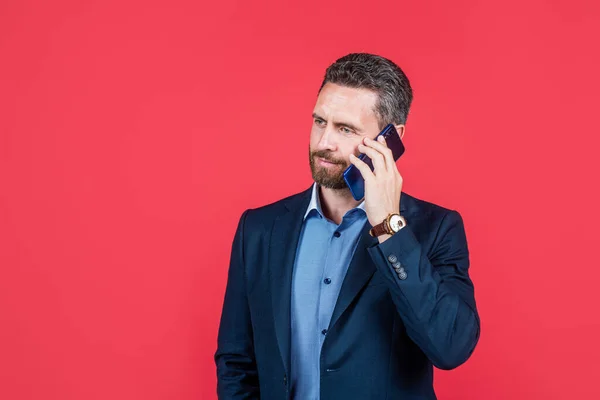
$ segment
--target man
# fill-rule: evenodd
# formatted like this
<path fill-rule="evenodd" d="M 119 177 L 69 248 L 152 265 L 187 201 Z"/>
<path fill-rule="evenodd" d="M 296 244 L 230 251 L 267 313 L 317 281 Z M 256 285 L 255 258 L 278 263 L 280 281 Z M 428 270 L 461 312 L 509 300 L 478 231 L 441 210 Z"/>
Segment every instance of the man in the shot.
<path fill-rule="evenodd" d="M 215 357 L 218 381 L 217 392 L 220 399 L 435 399 L 432 368 L 453 369 L 466 361 L 475 348 L 480 332 L 473 285 L 468 274 L 469 256 L 462 218 L 458 212 L 415 198 L 402 191 L 403 179 L 385 142 L 373 140 L 385 125 L 393 123 L 402 139 L 413 93 L 408 80 L 399 67 L 383 57 L 363 53 L 346 55 L 328 68 L 313 111 L 313 123 L 310 137 L 309 158 L 314 184 L 305 191 L 264 207 L 245 211 L 240 219 L 234 240 Z M 365 180 L 365 198 L 355 202 L 343 179 L 342 173 L 351 162 L 358 168 Z M 363 152 L 373 160 L 373 171 L 355 156 Z"/>

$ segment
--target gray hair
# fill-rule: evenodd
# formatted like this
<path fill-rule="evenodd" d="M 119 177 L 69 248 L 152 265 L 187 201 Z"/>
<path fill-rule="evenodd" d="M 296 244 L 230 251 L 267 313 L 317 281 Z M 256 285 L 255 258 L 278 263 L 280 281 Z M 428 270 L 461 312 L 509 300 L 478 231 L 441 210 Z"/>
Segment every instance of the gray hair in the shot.
<path fill-rule="evenodd" d="M 370 89 L 377 93 L 378 99 L 374 110 L 379 120 L 380 129 L 389 123 L 396 124 L 405 124 L 409 111 L 413 96 L 409 80 L 402 70 L 395 63 L 381 56 L 365 53 L 351 53 L 337 60 L 327 68 L 323 82 L 319 90 L 328 82 L 348 87 Z"/>

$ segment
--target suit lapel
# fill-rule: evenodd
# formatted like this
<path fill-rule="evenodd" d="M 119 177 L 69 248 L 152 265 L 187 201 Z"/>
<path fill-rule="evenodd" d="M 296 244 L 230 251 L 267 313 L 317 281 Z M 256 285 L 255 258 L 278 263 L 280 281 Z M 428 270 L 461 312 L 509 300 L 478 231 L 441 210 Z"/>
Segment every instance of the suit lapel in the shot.
<path fill-rule="evenodd" d="M 336 302 L 330 322 L 328 330 L 331 330 L 338 319 L 351 303 L 358 293 L 375 272 L 376 268 L 369 256 L 367 248 L 377 242 L 377 239 L 370 236 L 369 231 L 372 226 L 366 221 L 359 238 L 357 246 L 350 263 Z"/>
<path fill-rule="evenodd" d="M 286 209 L 275 221 L 273 226 L 270 243 L 269 258 L 270 282 L 275 325 L 275 332 L 285 368 L 288 374 L 290 370 L 291 313 L 291 293 L 293 268 L 295 261 L 296 251 L 303 222 L 303 218 L 310 200 L 312 186 L 308 190 L 288 199 L 285 203 Z"/>
<path fill-rule="evenodd" d="M 276 336 L 286 372 L 290 373 L 291 317 L 291 294 L 293 270 L 298 243 L 303 223 L 303 218 L 310 201 L 312 186 L 305 191 L 283 201 L 286 208 L 276 219 L 273 226 L 270 241 L 269 260 L 270 282 Z M 370 236 L 369 231 L 372 226 L 367 220 L 361 232 L 357 246 L 342 285 L 331 319 L 329 327 L 333 326 L 355 298 L 374 273 L 376 268 L 369 256 L 367 248 L 377 243 L 377 239 Z M 401 201 L 401 212 L 407 208 Z M 400 197 L 403 201 L 406 196 Z"/>
<path fill-rule="evenodd" d="M 359 240 L 340 290 L 329 325 L 328 330 L 332 328 L 339 318 L 353 301 L 364 286 L 370 279 L 376 270 L 376 267 L 371 259 L 367 249 L 372 246 L 378 243 L 378 239 L 370 236 L 369 231 L 373 226 L 367 220 L 360 234 Z M 402 202 L 407 198 L 402 192 L 401 197 L 400 210 L 403 214 L 406 210 L 406 204 Z"/>

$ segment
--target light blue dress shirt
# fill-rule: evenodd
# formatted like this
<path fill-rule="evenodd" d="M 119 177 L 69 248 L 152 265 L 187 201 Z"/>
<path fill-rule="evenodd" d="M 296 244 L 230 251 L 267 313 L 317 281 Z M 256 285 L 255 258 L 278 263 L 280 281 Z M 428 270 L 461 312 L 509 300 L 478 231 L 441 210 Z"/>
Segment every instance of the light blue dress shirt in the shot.
<path fill-rule="evenodd" d="M 306 212 L 300 237 L 293 271 L 291 301 L 291 390 L 292 398 L 298 400 L 319 400 L 320 382 L 320 352 L 340 289 L 356 247 L 360 233 L 367 219 L 363 201 L 360 205 L 345 214 L 339 226 L 324 216 L 321 208 L 317 183 L 312 188 L 312 197 Z"/>

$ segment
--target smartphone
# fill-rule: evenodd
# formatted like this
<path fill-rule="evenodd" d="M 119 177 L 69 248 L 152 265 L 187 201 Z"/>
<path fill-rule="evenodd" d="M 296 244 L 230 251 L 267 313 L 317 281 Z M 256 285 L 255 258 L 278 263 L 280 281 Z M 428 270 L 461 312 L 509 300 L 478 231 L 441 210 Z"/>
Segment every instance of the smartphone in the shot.
<path fill-rule="evenodd" d="M 354 199 L 358 201 L 364 198 L 364 180 L 360 171 L 352 164 L 344 171 L 343 176 L 345 181 L 351 192 Z M 391 150 L 395 161 L 397 161 L 404 152 L 405 148 L 396 129 L 393 124 L 389 124 L 379 133 L 377 137 L 382 136 L 385 138 L 387 145 Z M 367 164 L 373 172 L 374 167 L 370 158 L 365 154 L 361 153 L 358 158 Z"/>

